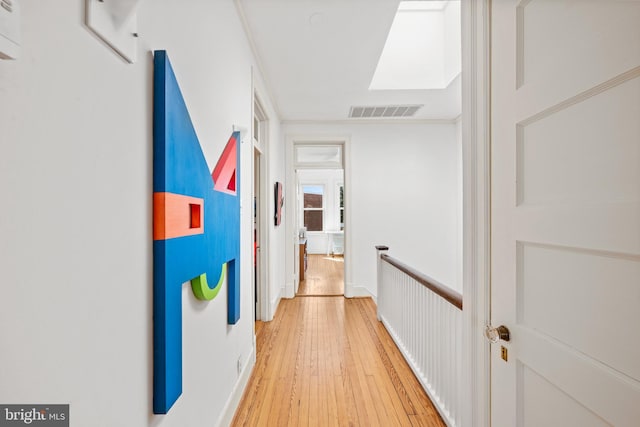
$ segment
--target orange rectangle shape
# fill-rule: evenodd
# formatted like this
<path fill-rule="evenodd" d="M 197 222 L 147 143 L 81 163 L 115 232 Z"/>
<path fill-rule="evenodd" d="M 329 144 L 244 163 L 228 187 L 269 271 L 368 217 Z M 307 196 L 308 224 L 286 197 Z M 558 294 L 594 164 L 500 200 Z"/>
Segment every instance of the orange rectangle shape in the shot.
<path fill-rule="evenodd" d="M 164 240 L 174 238 L 200 234 L 204 233 L 204 200 L 200 198 L 196 198 L 173 193 L 163 192 L 154 192 L 153 209 L 154 220 L 153 225 L 153 236 L 154 240 Z"/>

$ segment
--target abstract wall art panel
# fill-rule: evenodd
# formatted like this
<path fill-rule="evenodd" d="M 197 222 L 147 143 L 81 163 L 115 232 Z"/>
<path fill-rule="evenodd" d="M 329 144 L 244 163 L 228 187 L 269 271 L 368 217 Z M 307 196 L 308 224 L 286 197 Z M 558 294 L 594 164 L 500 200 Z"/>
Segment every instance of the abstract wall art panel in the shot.
<path fill-rule="evenodd" d="M 274 186 L 274 191 L 275 211 L 274 220 L 275 226 L 279 226 L 281 224 L 282 214 L 282 208 L 284 204 L 283 190 L 283 186 L 281 182 L 276 182 Z"/>
<path fill-rule="evenodd" d="M 239 252 L 240 228 L 240 181 L 239 131 L 232 133 L 214 169 L 210 172 L 171 65 L 165 51 L 154 51 L 154 93 L 153 208 L 154 212 L 153 241 L 154 394 L 153 399 L 153 413 L 166 414 L 182 393 L 182 285 L 189 281 L 195 297 L 201 300 L 210 300 L 216 297 L 222 287 L 227 283 L 227 324 L 236 324 L 240 315 L 240 256 Z"/>

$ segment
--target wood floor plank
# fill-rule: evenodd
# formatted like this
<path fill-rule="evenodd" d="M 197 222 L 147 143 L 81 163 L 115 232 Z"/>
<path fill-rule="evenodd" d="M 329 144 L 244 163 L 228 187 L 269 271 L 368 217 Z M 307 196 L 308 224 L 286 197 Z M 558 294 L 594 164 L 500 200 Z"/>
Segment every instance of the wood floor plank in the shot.
<path fill-rule="evenodd" d="M 256 326 L 257 361 L 231 426 L 417 426 L 440 427 L 445 425 L 385 328 L 376 320 L 375 303 L 369 298 L 346 299 L 342 297 L 308 297 L 281 301 L 274 320 Z"/>
<path fill-rule="evenodd" d="M 374 396 L 369 388 L 367 377 L 376 373 L 374 357 L 368 336 L 363 331 L 362 323 L 357 310 L 346 310 L 346 323 L 353 361 L 349 369 L 355 373 L 352 377 L 352 385 L 357 398 L 355 400 L 361 404 L 358 408 L 358 413 L 363 425 L 384 425 L 383 421 L 385 417 L 380 418 L 374 400 Z M 349 306 L 354 305 L 350 302 Z"/>
<path fill-rule="evenodd" d="M 332 257 L 320 254 L 310 254 L 308 257 L 308 266 L 305 280 L 301 281 L 299 285 L 297 295 L 300 296 L 343 295 L 344 291 L 344 259 L 341 255 Z"/>
<path fill-rule="evenodd" d="M 277 426 L 285 426 L 290 424 L 290 420 L 295 419 L 297 423 L 299 404 L 299 396 L 300 378 L 302 366 L 303 351 L 304 343 L 302 339 L 304 311 L 299 305 L 294 321 L 294 329 L 291 337 L 292 341 L 287 346 L 293 350 L 288 354 L 289 360 L 289 364 L 284 368 L 285 374 L 282 379 L 284 384 L 289 384 L 289 387 L 284 389 L 282 395 L 284 404 L 280 407 Z"/>
<path fill-rule="evenodd" d="M 311 335 L 309 331 L 308 325 L 312 323 L 313 309 L 311 300 L 299 300 L 297 301 L 305 306 L 305 316 L 302 322 L 304 327 L 303 339 L 304 344 L 303 357 L 301 363 L 301 390 L 299 398 L 299 414 L 297 424 L 290 424 L 292 425 L 307 426 L 309 422 L 309 409 L 311 402 L 311 367 L 310 363 L 311 347 Z"/>
<path fill-rule="evenodd" d="M 281 405 L 280 396 L 284 396 L 283 380 L 282 373 L 287 371 L 288 361 L 291 355 L 289 351 L 292 347 L 292 343 L 296 340 L 292 339 L 293 333 L 292 328 L 283 328 L 279 333 L 281 341 L 284 345 L 279 345 L 272 349 L 272 361 L 264 368 L 263 375 L 267 381 L 264 401 L 258 419 L 258 425 L 265 425 L 271 417 L 274 412 L 278 415 Z M 295 324 L 292 320 L 295 316 L 296 306 L 290 306 L 288 310 L 283 314 L 283 323 L 290 324 Z"/>
<path fill-rule="evenodd" d="M 406 413 L 411 414 L 417 414 L 416 407 L 426 413 L 432 413 L 435 409 L 423 390 L 421 385 L 397 348 L 394 341 L 380 322 L 368 320 L 366 327 L 371 335 L 375 337 L 375 342 L 378 352 L 385 360 L 385 364 L 389 377 L 392 381 L 397 394 L 402 400 Z M 370 319 L 375 311 L 375 305 L 368 301 L 362 300 L 359 308 L 365 319 Z M 417 406 L 412 403 L 416 401 L 420 402 Z"/>

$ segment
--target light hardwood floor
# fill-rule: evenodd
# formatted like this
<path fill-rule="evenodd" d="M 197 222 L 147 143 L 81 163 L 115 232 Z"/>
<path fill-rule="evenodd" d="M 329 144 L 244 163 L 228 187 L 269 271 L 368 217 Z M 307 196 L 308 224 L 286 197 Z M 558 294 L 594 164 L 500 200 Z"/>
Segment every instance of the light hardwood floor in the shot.
<path fill-rule="evenodd" d="M 346 299 L 342 297 L 308 297 L 281 301 L 275 319 L 267 323 L 257 322 L 257 363 L 231 426 L 445 426 L 438 414 L 385 329 L 376 319 L 375 304 L 370 298 Z"/>
<path fill-rule="evenodd" d="M 344 258 L 341 256 L 330 256 L 314 254 L 308 255 L 308 266 L 305 280 L 300 283 L 297 296 L 316 296 L 343 295 L 344 291 Z"/>

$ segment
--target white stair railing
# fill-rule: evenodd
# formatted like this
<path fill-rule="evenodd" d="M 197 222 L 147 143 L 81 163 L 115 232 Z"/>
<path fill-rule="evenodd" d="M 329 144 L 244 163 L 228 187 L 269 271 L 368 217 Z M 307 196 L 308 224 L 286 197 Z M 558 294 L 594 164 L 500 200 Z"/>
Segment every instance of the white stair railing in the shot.
<path fill-rule="evenodd" d="M 383 323 L 448 426 L 457 427 L 461 426 L 462 316 L 462 296 L 458 293 L 386 254 L 388 247 L 376 245 L 378 282 L 377 307 L 378 319 Z"/>

